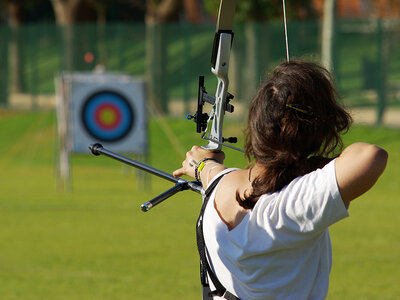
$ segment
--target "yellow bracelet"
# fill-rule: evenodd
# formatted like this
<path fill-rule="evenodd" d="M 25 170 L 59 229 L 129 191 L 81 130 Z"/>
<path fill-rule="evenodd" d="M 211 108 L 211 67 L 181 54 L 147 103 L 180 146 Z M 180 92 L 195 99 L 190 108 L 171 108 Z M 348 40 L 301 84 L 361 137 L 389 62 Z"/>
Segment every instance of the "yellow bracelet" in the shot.
<path fill-rule="evenodd" d="M 205 166 L 205 162 L 211 160 L 216 162 L 217 164 L 218 162 L 218 161 L 214 159 L 210 158 L 206 158 L 202 160 L 196 165 L 195 170 L 195 178 L 197 181 L 201 181 L 199 175 L 201 171 L 204 167 Z"/>
<path fill-rule="evenodd" d="M 205 165 L 205 161 L 203 161 L 199 164 L 198 169 L 198 173 L 200 173 L 204 167 Z"/>

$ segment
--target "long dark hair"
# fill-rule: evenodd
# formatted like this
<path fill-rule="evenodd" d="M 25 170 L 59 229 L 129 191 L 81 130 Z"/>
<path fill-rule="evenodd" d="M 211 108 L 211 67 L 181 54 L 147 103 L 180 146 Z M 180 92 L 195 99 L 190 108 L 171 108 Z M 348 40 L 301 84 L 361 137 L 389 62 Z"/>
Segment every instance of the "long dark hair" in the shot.
<path fill-rule="evenodd" d="M 263 172 L 252 183 L 252 191 L 242 198 L 237 191 L 236 199 L 243 208 L 252 209 L 260 196 L 266 193 L 271 193 L 281 189 L 296 177 L 303 175 L 323 166 L 333 158 L 342 147 L 341 133 L 346 132 L 352 123 L 352 119 L 341 103 L 339 97 L 332 84 L 332 77 L 326 69 L 314 63 L 295 60 L 283 63 L 274 69 L 271 77 L 259 89 L 256 95 L 251 102 L 248 118 L 248 126 L 246 132 L 246 139 L 245 150 L 250 163 L 254 160 L 258 164 L 263 166 Z"/>

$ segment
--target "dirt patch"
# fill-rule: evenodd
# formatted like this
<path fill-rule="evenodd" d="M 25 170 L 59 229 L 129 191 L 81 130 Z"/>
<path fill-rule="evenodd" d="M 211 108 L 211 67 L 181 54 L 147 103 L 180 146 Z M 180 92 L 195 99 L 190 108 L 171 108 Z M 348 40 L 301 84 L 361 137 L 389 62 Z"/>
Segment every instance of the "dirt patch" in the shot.
<path fill-rule="evenodd" d="M 355 108 L 350 110 L 356 124 L 362 124 L 373 125 L 377 124 L 377 110 L 374 108 Z M 400 128 L 400 108 L 390 108 L 385 111 L 383 118 L 383 125 L 389 127 Z"/>
<path fill-rule="evenodd" d="M 32 95 L 22 94 L 16 94 L 11 96 L 10 107 L 12 108 L 29 110 L 34 108 L 41 109 L 53 109 L 55 106 L 55 95 L 40 95 L 33 97 Z M 356 124 L 360 124 L 375 125 L 377 122 L 377 109 L 372 107 L 373 108 L 355 108 L 350 110 Z M 197 100 L 193 99 L 187 105 L 181 100 L 170 101 L 168 107 L 169 115 L 175 117 L 181 117 L 185 115 L 185 111 L 188 110 L 193 114 L 197 108 Z M 383 118 L 383 125 L 389 127 L 400 128 L 400 108 L 390 108 L 385 111 Z M 238 119 L 247 118 L 247 107 L 241 103 L 232 103 L 235 107 L 235 112 L 232 114 L 226 114 L 227 118 Z M 1 109 L 0 115 L 4 116 L 12 113 L 6 109 Z"/>

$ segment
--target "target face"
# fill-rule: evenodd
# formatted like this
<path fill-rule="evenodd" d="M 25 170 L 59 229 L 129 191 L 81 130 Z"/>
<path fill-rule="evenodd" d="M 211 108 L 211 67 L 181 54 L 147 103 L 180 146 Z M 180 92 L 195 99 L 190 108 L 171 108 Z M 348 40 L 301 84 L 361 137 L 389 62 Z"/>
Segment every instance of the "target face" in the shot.
<path fill-rule="evenodd" d="M 85 129 L 92 136 L 100 141 L 111 142 L 115 142 L 120 140 L 127 136 L 131 130 L 134 123 L 134 113 L 131 104 L 121 94 L 111 91 L 102 91 L 89 96 L 82 107 L 81 119 Z"/>

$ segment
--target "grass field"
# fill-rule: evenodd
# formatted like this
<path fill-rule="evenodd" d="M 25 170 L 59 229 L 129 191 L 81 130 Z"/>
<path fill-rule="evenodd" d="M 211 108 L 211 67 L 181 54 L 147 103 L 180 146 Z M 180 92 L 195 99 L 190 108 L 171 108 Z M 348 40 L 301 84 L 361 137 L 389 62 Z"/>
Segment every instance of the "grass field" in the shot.
<path fill-rule="evenodd" d="M 194 225 L 200 205 L 200 197 L 192 192 L 182 192 L 147 213 L 140 212 L 140 205 L 171 186 L 168 182 L 152 177 L 151 188 L 141 189 L 138 184 L 136 171 L 105 157 L 78 155 L 72 156 L 72 192 L 64 193 L 56 189 L 56 139 L 55 116 L 53 112 L 20 112 L 0 111 L 0 299 L 54 299 L 200 299 L 199 277 Z M 331 230 L 334 260 L 328 299 L 400 299 L 400 202 L 400 130 L 363 127 L 354 127 L 345 137 L 346 144 L 359 140 L 378 144 L 389 152 L 389 163 L 386 171 L 373 190 L 354 202 L 350 209 L 351 217 L 333 226 Z M 153 120 L 150 124 L 150 149 L 152 165 L 169 172 L 180 165 L 183 150 L 200 141 L 198 135 L 194 133 L 194 124 L 179 120 L 164 121 L 180 141 L 172 145 L 162 129 L 167 125 Z M 246 163 L 239 153 L 227 150 L 227 165 L 243 167 Z M 237 132 L 238 124 L 228 123 L 226 131 Z"/>

